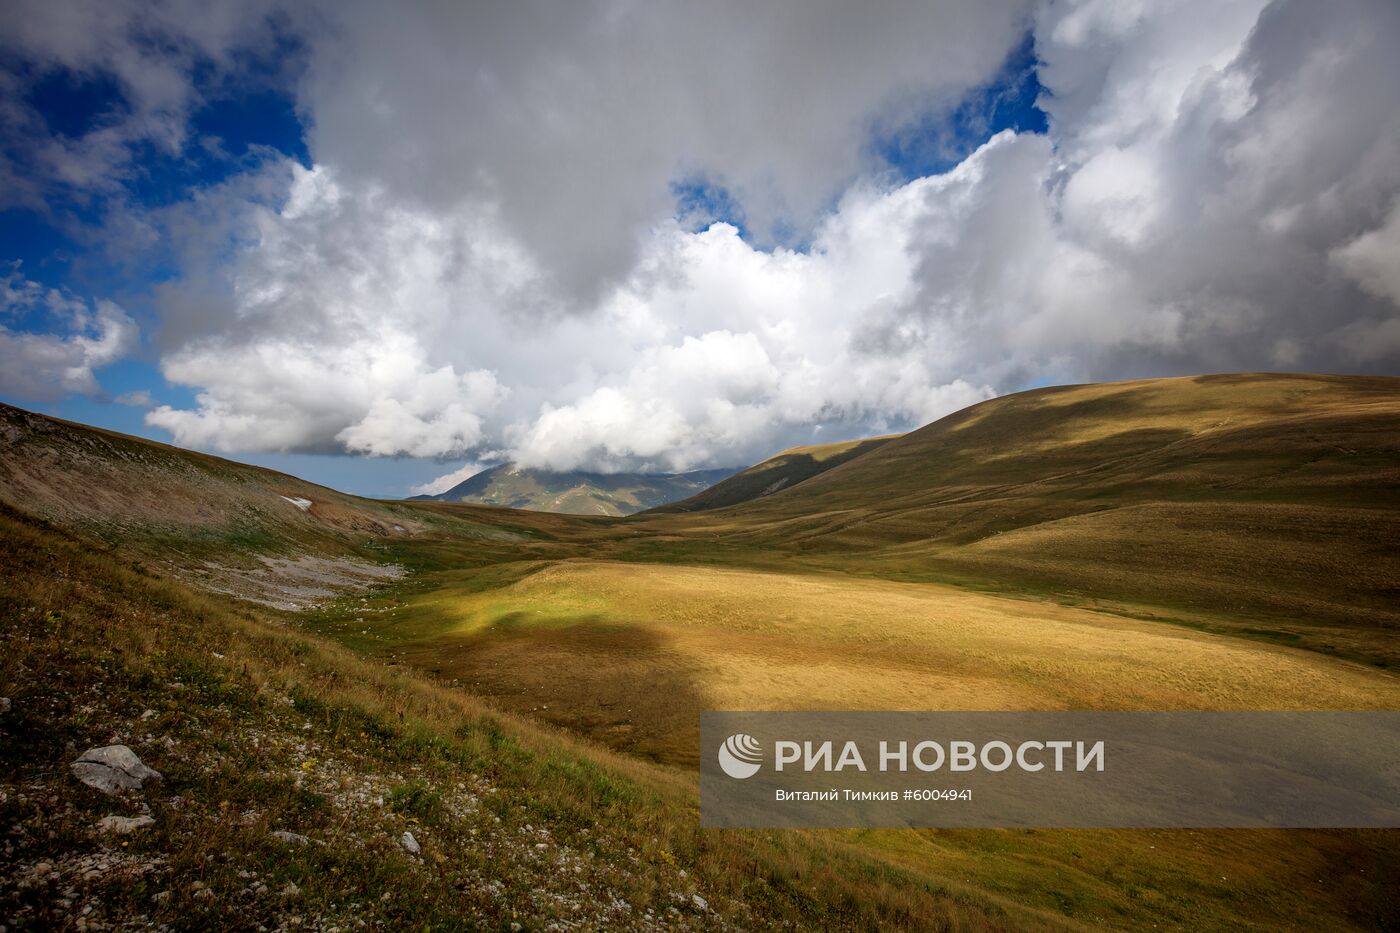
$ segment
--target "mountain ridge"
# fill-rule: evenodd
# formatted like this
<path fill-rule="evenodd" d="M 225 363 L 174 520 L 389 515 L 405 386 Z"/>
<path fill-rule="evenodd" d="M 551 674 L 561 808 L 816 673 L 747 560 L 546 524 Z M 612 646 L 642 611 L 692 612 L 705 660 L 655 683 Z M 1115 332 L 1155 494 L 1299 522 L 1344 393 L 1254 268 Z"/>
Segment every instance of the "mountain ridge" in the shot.
<path fill-rule="evenodd" d="M 650 512 L 665 513 L 692 512 L 723 508 L 770 495 L 796 486 L 827 471 L 870 452 L 903 435 L 892 434 L 882 436 L 816 445 L 804 445 L 787 449 L 754 465 L 739 471 L 688 498 L 652 508 Z"/>
<path fill-rule="evenodd" d="M 665 474 L 628 473 L 606 474 L 583 471 L 558 472 L 525 467 L 509 462 L 479 472 L 440 494 L 416 497 L 414 501 L 464 502 L 562 514 L 625 516 L 691 496 L 732 475 L 735 471 L 729 468 Z"/>

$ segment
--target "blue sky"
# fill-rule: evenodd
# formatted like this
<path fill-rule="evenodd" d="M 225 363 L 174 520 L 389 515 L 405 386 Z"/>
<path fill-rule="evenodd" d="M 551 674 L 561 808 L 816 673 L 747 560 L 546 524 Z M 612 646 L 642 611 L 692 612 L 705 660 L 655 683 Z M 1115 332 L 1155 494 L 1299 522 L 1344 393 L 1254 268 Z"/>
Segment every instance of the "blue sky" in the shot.
<path fill-rule="evenodd" d="M 132 168 L 113 190 L 95 196 L 52 187 L 42 207 L 17 207 L 0 212 L 0 260 L 17 265 L 26 278 L 88 302 L 104 296 L 118 301 L 150 331 L 159 318 L 151 306 L 151 289 L 179 274 L 163 243 L 142 252 L 137 262 L 111 256 L 105 227 L 112 212 L 150 212 L 193 197 L 276 154 L 309 168 L 314 164 L 295 99 L 297 45 L 287 42 L 277 50 L 287 58 L 258 62 L 204 90 L 208 100 L 189 116 L 189 137 L 177 153 L 147 142 L 135 149 Z M 948 170 L 999 131 L 1045 132 L 1047 118 L 1034 104 L 1040 92 L 1029 34 L 1016 47 L 990 84 L 971 89 L 951 107 L 945 102 L 909 121 L 869 133 L 868 147 L 884 173 L 902 182 Z M 100 370 L 101 396 L 91 397 L 69 392 L 57 400 L 2 394 L 6 402 L 67 419 L 171 443 L 171 433 L 145 424 L 146 402 L 187 408 L 195 403 L 195 390 L 163 379 L 149 336 L 138 353 Z M 418 458 L 236 451 L 226 455 L 358 494 L 389 497 L 401 496 L 461 461 Z M 119 84 L 110 76 L 53 67 L 31 83 L 27 102 L 53 135 L 76 139 L 120 120 L 130 109 Z M 670 186 L 676 217 L 695 231 L 720 221 L 735 226 L 745 240 L 751 239 L 740 200 L 723 186 L 699 174 L 675 179 Z M 44 316 L 31 314 L 10 319 L 11 330 L 43 333 L 54 324 Z M 839 434 L 812 432 L 813 439 L 842 440 Z M 783 245 L 804 249 L 808 244 L 790 241 Z"/>

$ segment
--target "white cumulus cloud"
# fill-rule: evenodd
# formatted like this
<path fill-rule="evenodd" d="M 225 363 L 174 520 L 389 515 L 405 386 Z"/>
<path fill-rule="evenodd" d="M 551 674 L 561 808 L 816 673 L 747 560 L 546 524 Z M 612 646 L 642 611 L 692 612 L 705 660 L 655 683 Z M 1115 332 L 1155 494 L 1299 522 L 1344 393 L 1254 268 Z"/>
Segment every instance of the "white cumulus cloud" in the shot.
<path fill-rule="evenodd" d="M 89 396 L 102 396 L 103 392 L 95 372 L 121 359 L 135 348 L 139 334 L 138 326 L 120 306 L 102 299 L 89 304 L 66 292 L 43 287 L 14 271 L 0 280 L 0 391 L 35 400 L 55 399 L 68 392 Z M 47 325 L 42 331 L 12 327 L 22 317 L 37 318 Z"/>
<path fill-rule="evenodd" d="M 411 486 L 409 491 L 414 495 L 436 495 L 446 492 L 466 480 L 488 468 L 485 464 L 468 462 L 461 467 L 423 483 Z"/>

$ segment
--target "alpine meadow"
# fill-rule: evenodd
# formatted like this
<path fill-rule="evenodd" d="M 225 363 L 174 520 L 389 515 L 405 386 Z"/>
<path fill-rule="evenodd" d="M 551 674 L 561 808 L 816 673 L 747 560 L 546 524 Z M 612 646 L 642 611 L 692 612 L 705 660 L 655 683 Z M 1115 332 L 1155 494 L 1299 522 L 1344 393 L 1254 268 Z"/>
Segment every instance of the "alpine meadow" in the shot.
<path fill-rule="evenodd" d="M 1390 0 L 1016 0 L 519 3 L 346 0 L 13 0 L 0 15 L 0 933 L 55 931 L 1170 931 L 1400 931 L 1400 56 L 1400 7 Z M 1021 754 L 1077 744 L 1076 767 L 1045 769 Z M 921 731 L 886 775 L 885 741 Z"/>

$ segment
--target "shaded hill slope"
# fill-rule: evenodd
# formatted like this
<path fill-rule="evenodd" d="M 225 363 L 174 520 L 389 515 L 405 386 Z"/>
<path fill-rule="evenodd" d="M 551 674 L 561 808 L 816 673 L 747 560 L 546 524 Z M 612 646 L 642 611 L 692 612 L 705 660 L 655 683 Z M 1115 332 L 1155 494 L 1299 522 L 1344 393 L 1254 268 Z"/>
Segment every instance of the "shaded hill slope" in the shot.
<path fill-rule="evenodd" d="M 453 561 L 475 565 L 556 552 L 555 540 L 602 533 L 598 519 L 456 503 L 376 501 L 353 496 L 274 471 L 139 438 L 56 419 L 0 404 L 0 504 L 100 541 L 205 589 L 284 609 L 303 609 L 338 593 L 377 587 L 433 558 L 438 541 L 469 542 L 468 557 L 454 552 Z"/>
<path fill-rule="evenodd" d="M 671 513 L 702 511 L 726 507 L 770 495 L 797 485 L 811 478 L 876 449 L 900 435 L 890 435 L 873 438 L 792 448 L 726 478 L 686 499 L 654 508 L 654 512 Z"/>
<path fill-rule="evenodd" d="M 537 511 L 585 515 L 623 516 L 688 497 L 731 475 L 732 470 L 725 469 L 673 474 L 601 474 L 578 471 L 558 472 L 526 468 L 508 463 L 478 473 L 443 493 L 425 498 L 441 501 L 465 502 Z"/>
<path fill-rule="evenodd" d="M 53 419 L 0 403 L 0 499 L 33 515 L 84 528 L 109 539 L 179 537 L 186 547 L 197 547 L 201 539 L 218 549 L 237 543 L 274 547 L 293 541 L 328 547 L 348 545 L 368 537 L 388 538 L 412 535 L 422 528 L 409 510 L 348 495 L 285 474 L 113 432 Z"/>
<path fill-rule="evenodd" d="M 379 585 L 400 575 L 401 569 L 385 559 L 384 546 L 423 534 L 434 520 L 402 505 L 361 499 L 281 473 L 130 436 L 54 419 L 0 404 L 0 502 L 119 547 L 204 588 L 287 609 L 302 608 L 334 594 Z"/>

